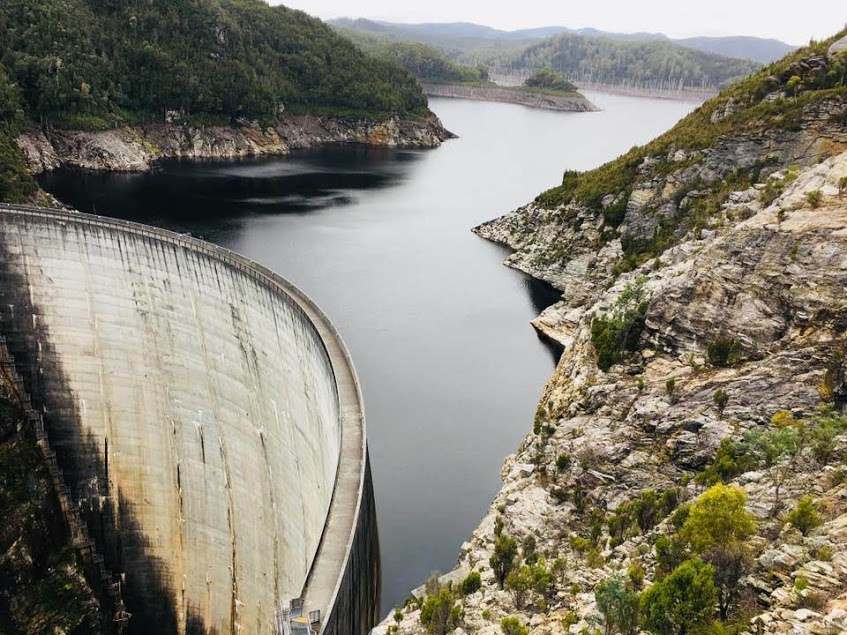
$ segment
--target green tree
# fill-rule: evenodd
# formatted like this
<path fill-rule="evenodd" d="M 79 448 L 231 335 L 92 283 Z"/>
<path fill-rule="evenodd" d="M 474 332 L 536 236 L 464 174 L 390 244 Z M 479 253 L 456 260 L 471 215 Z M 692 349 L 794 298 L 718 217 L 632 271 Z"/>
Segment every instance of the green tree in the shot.
<path fill-rule="evenodd" d="M 743 489 L 737 486 L 718 483 L 707 490 L 697 498 L 691 506 L 687 518 L 680 531 L 681 535 L 691 547 L 694 552 L 700 554 L 716 546 L 725 546 L 746 540 L 755 530 L 756 526 L 754 516 L 745 510 L 746 494 Z"/>
<path fill-rule="evenodd" d="M 774 503 L 772 513 L 777 513 L 781 507 L 780 495 L 782 486 L 795 471 L 797 459 L 806 445 L 806 432 L 803 422 L 797 422 L 792 419 L 786 424 L 767 431 L 753 430 L 745 434 L 744 440 L 750 452 L 764 464 L 774 485 Z"/>
<path fill-rule="evenodd" d="M 687 635 L 692 629 L 708 620 L 714 610 L 717 596 L 713 580 L 714 571 L 712 566 L 696 558 L 685 561 L 666 577 L 652 586 L 642 593 L 640 603 L 644 627 L 656 635 Z"/>
<path fill-rule="evenodd" d="M 472 571 L 461 581 L 461 590 L 463 595 L 469 595 L 477 591 L 481 588 L 481 578 L 480 573 L 476 571 Z"/>
<path fill-rule="evenodd" d="M 527 565 L 522 565 L 519 567 L 511 570 L 507 576 L 505 582 L 506 589 L 511 593 L 517 609 L 521 611 L 524 607 L 528 596 L 533 587 L 533 577 L 531 568 Z"/>
<path fill-rule="evenodd" d="M 752 468 L 754 463 L 753 458 L 747 451 L 746 443 L 741 443 L 730 438 L 723 438 L 718 446 L 713 462 L 702 472 L 697 475 L 696 482 L 709 486 L 717 483 L 729 481 Z"/>
<path fill-rule="evenodd" d="M 425 626 L 428 632 L 434 635 L 446 635 L 447 631 L 456 626 L 456 617 L 455 604 L 453 595 L 447 587 L 440 587 L 435 594 L 427 596 L 421 609 L 420 618 L 421 623 Z"/>
<path fill-rule="evenodd" d="M 500 625 L 504 635 L 527 635 L 527 629 L 517 617 L 511 616 L 501 618 Z"/>
<path fill-rule="evenodd" d="M 617 576 L 608 579 L 598 584 L 594 591 L 594 594 L 598 609 L 604 618 L 605 628 L 605 635 L 613 635 L 617 633 L 624 635 L 636 635 L 639 629 L 639 597 L 637 593 L 629 588 L 622 577 Z"/>
<path fill-rule="evenodd" d="M 545 601 L 549 601 L 552 597 L 555 591 L 554 576 L 550 568 L 548 568 L 545 558 L 539 558 L 531 567 L 532 583 L 532 587 L 535 592 L 543 597 Z"/>
<path fill-rule="evenodd" d="M 576 91 L 576 86 L 569 82 L 560 74 L 548 69 L 535 70 L 524 82 L 524 86 L 532 88 L 537 88 L 560 92 L 572 92 Z"/>
<path fill-rule="evenodd" d="M 500 588 L 503 589 L 507 577 L 512 570 L 514 566 L 518 551 L 518 547 L 516 541 L 504 533 L 501 534 L 495 538 L 494 552 L 490 558 L 489 563 Z"/>
<path fill-rule="evenodd" d="M 726 391 L 722 389 L 718 389 L 713 396 L 714 401 L 719 414 L 719 419 L 723 418 L 725 408 L 729 401 L 729 397 Z"/>
<path fill-rule="evenodd" d="M 749 556 L 746 548 L 740 543 L 733 543 L 728 545 L 715 546 L 703 554 L 703 560 L 712 566 L 714 570 L 713 580 L 715 585 L 719 612 L 721 620 L 726 620 L 732 608 L 738 600 L 740 593 L 740 582 L 749 569 Z"/>
<path fill-rule="evenodd" d="M 787 516 L 787 520 L 805 536 L 810 530 L 819 526 L 822 524 L 822 520 L 814 505 L 813 499 L 807 495 L 799 499 L 794 508 Z"/>
<path fill-rule="evenodd" d="M 621 360 L 627 351 L 632 352 L 637 350 L 640 337 L 644 327 L 648 305 L 644 289 L 645 279 L 639 279 L 627 285 L 618 298 L 610 314 L 595 317 L 591 324 L 591 340 L 597 355 L 598 367 L 605 372 Z"/>

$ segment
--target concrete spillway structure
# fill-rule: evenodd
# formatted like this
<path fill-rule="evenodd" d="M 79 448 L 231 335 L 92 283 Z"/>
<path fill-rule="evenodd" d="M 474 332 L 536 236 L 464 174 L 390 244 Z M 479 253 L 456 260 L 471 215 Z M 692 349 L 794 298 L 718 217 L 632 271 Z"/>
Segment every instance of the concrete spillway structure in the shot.
<path fill-rule="evenodd" d="M 301 292 L 272 272 L 234 253 L 188 237 L 140 225 L 79 214 L 0 205 L 0 329 L 35 402 L 44 411 L 50 437 L 69 486 L 111 571 L 126 576 L 123 594 L 131 617 L 130 633 L 275 633 L 279 628 L 280 600 L 303 597 L 306 609 L 322 611 L 321 633 L 365 634 L 378 618 L 380 585 L 378 544 L 361 395 L 353 367 L 342 341 L 323 313 Z"/>

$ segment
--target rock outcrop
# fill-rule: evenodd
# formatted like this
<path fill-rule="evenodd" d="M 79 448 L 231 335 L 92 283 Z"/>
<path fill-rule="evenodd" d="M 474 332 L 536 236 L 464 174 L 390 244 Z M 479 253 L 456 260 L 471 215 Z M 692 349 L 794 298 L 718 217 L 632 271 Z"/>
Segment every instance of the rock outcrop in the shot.
<path fill-rule="evenodd" d="M 829 43 L 788 58 L 777 75 L 760 74 L 708 103 L 661 138 L 587 174 L 566 173 L 562 185 L 524 207 L 474 230 L 481 236 L 514 249 L 505 263 L 557 286 L 563 298 L 533 322 L 540 332 L 563 345 L 563 355 L 544 391 L 531 432 L 502 468 L 503 486 L 477 529 L 461 549 L 456 572 L 480 572 L 481 589 L 452 595 L 459 608 L 451 624 L 473 634 L 500 635 L 500 618 L 515 615 L 531 635 L 594 634 L 605 622 L 593 595 L 597 584 L 620 576 L 639 589 L 660 579 L 668 541 L 685 517 L 671 511 L 704 492 L 718 449 L 745 447 L 746 440 L 791 427 L 799 436 L 790 458 L 751 459 L 715 476 L 743 489 L 758 530 L 746 545 L 750 555 L 732 616 L 734 631 L 760 635 L 834 635 L 847 632 L 847 422 L 838 411 L 847 394 L 847 91 L 827 84 L 843 69 L 822 55 Z M 522 559 L 544 556 L 551 579 L 541 591 L 532 586 L 522 595 L 499 587 L 490 560 L 502 533 L 516 539 Z M 378 632 L 422 633 L 422 601 L 412 601 L 392 619 L 384 621 Z M 786 513 L 807 495 L 820 516 L 801 533 Z M 622 523 L 628 510 L 659 508 L 667 505 L 657 517 Z M 604 341 L 614 327 L 625 335 Z"/>
<path fill-rule="evenodd" d="M 25 155 L 28 168 L 36 174 L 63 166 L 97 170 L 124 171 L 147 171 L 156 160 L 164 158 L 227 159 L 267 155 L 284 155 L 295 149 L 330 143 L 360 143 L 377 146 L 431 148 L 454 136 L 442 126 L 435 115 L 419 120 L 392 118 L 382 121 L 306 116 L 285 116 L 274 127 L 263 127 L 255 122 L 242 122 L 236 125 L 199 127 L 190 125 L 162 124 L 94 132 L 72 131 L 53 129 L 20 135 L 16 140 Z"/>

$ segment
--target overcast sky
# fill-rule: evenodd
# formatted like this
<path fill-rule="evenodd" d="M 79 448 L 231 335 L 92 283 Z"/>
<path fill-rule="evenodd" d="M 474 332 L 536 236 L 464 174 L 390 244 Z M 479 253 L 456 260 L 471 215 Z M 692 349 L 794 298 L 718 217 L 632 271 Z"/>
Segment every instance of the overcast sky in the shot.
<path fill-rule="evenodd" d="M 491 1 L 481 0 L 284 0 L 271 0 L 271 4 L 283 4 L 325 19 L 340 17 L 362 17 L 400 22 L 473 22 L 507 30 L 552 25 L 576 28 L 589 26 L 609 31 L 626 32 L 644 31 L 665 33 L 673 37 L 684 37 L 697 35 L 751 35 L 776 38 L 794 44 L 804 44 L 811 38 L 825 38 L 840 30 L 847 21 L 847 2 L 843 0 L 819 0 L 807 3 L 787 0 L 702 0 L 696 3 L 684 0 L 582 0 L 578 1 L 548 0 Z"/>

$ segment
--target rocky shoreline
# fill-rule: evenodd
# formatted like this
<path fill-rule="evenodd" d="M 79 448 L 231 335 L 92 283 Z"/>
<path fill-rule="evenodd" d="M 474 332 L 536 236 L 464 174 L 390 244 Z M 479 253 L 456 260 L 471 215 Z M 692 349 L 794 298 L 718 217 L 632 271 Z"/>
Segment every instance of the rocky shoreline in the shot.
<path fill-rule="evenodd" d="M 529 90 L 523 90 L 517 87 L 478 86 L 454 84 L 421 83 L 428 96 L 433 97 L 452 98 L 515 104 L 533 108 L 566 112 L 595 112 L 599 110 L 595 105 L 582 95 L 578 93 L 558 95 Z"/>
<path fill-rule="evenodd" d="M 661 582 L 674 558 L 692 557 L 678 537 L 687 515 L 714 478 L 740 493 L 757 531 L 740 550 L 733 620 L 701 632 L 752 635 L 842 635 L 847 627 L 847 417 L 836 408 L 847 385 L 847 172 L 847 101 L 825 92 L 795 110 L 780 85 L 793 75 L 810 77 L 827 63 L 820 55 L 788 63 L 782 74 L 762 80 L 772 90 L 765 103 L 780 104 L 795 117 L 790 127 L 747 116 L 741 109 L 757 106 L 732 95 L 708 104 L 698 124 L 721 132 L 693 149 L 682 132 L 625 163 L 624 157 L 612 166 L 633 171 L 626 180 L 606 181 L 598 204 L 544 198 L 474 229 L 479 236 L 512 248 L 506 264 L 557 287 L 563 298 L 534 321 L 535 328 L 564 347 L 557 369 L 547 382 L 529 432 L 515 454 L 506 458 L 502 471 L 503 486 L 475 531 L 461 547 L 455 570 L 435 580 L 375 629 L 374 634 L 423 635 L 441 607 L 450 609 L 447 633 L 571 635 L 618 632 L 597 603 L 597 586 L 615 579 L 635 593 Z M 772 460 L 752 453 L 756 438 L 792 437 L 800 440 Z M 663 247 L 621 266 L 628 251 L 665 236 Z M 509 558 L 516 576 L 504 585 L 493 567 Z M 803 527 L 793 515 L 803 501 L 812 508 L 812 523 Z M 619 327 L 628 339 L 609 347 L 600 336 Z"/>
<path fill-rule="evenodd" d="M 425 119 L 402 119 L 394 117 L 383 121 L 311 116 L 286 116 L 273 127 L 262 127 L 256 122 L 225 126 L 198 127 L 189 125 L 159 124 L 93 132 L 51 129 L 22 134 L 16 140 L 24 155 L 28 169 L 37 174 L 63 167 L 122 172 L 141 172 L 150 170 L 157 160 L 172 158 L 201 159 L 227 159 L 288 154 L 292 150 L 334 143 L 357 143 L 379 147 L 433 148 L 456 136 L 446 130 L 434 114 Z"/>

